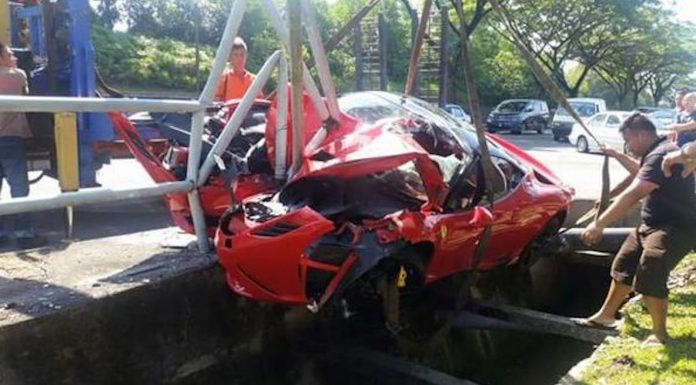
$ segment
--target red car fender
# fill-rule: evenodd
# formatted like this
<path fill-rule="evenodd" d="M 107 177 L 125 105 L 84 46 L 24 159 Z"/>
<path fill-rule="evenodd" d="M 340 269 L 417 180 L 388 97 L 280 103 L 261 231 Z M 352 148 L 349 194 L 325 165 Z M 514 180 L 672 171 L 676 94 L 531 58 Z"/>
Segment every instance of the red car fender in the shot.
<path fill-rule="evenodd" d="M 220 262 L 228 273 L 228 283 L 231 289 L 242 295 L 266 301 L 300 304 L 307 304 L 308 300 L 305 293 L 305 287 L 307 268 L 313 268 L 338 273 L 342 267 L 311 261 L 305 254 L 305 249 L 313 242 L 334 229 L 334 224 L 307 206 L 298 210 L 257 225 L 241 229 L 218 229 L 215 242 Z"/>

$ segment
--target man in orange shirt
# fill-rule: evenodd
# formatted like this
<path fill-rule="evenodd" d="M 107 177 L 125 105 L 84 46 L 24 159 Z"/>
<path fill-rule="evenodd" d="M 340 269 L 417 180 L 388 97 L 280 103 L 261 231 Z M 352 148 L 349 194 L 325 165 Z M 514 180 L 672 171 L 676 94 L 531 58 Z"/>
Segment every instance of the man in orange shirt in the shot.
<path fill-rule="evenodd" d="M 215 100 L 225 102 L 234 99 L 239 99 L 243 97 L 246 92 L 250 87 L 256 76 L 246 70 L 247 50 L 247 46 L 243 39 L 236 37 L 234 41 L 227 69 L 223 75 L 223 77 L 218 85 L 215 96 Z M 263 98 L 264 94 L 260 91 L 256 98 Z"/>

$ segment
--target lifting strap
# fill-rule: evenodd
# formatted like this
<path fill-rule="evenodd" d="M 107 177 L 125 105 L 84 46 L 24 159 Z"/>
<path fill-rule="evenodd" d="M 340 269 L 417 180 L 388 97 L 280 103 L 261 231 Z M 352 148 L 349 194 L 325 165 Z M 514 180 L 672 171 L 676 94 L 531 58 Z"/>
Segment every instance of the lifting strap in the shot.
<path fill-rule="evenodd" d="M 563 107 L 583 129 L 592 140 L 593 140 L 601 147 L 603 146 L 599 141 L 589 130 L 570 104 L 561 90 L 537 62 L 532 54 L 523 42 L 523 38 L 515 27 L 511 17 L 505 8 L 500 4 L 498 0 L 488 0 L 491 5 L 501 19 L 505 27 L 512 38 L 513 42 L 522 55 L 537 79 L 547 92 L 552 96 L 559 106 Z M 608 207 L 609 201 L 609 196 L 610 180 L 608 162 L 608 156 L 605 154 L 602 170 L 602 191 L 599 206 L 595 214 L 595 220 Z"/>
<path fill-rule="evenodd" d="M 486 198 L 490 205 L 490 209 L 493 210 L 495 194 L 504 190 L 505 183 L 501 174 L 494 165 L 488 147 L 480 107 L 480 101 L 474 72 L 471 64 L 468 43 L 468 36 L 460 36 L 461 51 L 462 59 L 464 66 L 464 71 L 469 108 L 472 114 L 473 124 L 475 128 L 479 149 L 481 165 L 484 175 Z M 477 270 L 481 262 L 487 253 L 492 236 L 492 225 L 488 225 L 483 230 L 474 250 L 473 269 Z M 457 0 L 454 5 L 457 13 L 460 19 L 461 28 L 464 29 L 464 14 L 462 0 Z"/>

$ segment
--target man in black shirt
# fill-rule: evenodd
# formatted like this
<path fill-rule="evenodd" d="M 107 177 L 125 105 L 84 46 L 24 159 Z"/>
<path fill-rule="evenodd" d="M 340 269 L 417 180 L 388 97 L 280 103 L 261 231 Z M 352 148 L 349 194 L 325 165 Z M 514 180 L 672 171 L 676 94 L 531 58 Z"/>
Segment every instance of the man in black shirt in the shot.
<path fill-rule="evenodd" d="M 613 279 L 604 303 L 600 311 L 579 323 L 589 326 L 609 326 L 616 322 L 615 315 L 627 295 L 634 290 L 642 295 L 653 322 L 652 335 L 646 340 L 646 344 L 663 344 L 669 339 L 666 327 L 667 303 L 667 279 L 670 272 L 683 257 L 696 246 L 696 196 L 694 192 L 694 176 L 682 177 L 681 165 L 675 166 L 669 178 L 662 171 L 662 161 L 666 154 L 679 149 L 675 144 L 657 136 L 655 127 L 645 115 L 635 113 L 627 118 L 621 126 L 620 131 L 630 153 L 641 159 L 636 172 L 629 175 L 630 183 L 621 183 L 626 186 L 598 220 L 590 224 L 583 233 L 583 240 L 588 245 L 596 244 L 601 238 L 604 228 L 622 217 L 637 203 L 642 200 L 641 225 L 629 235 L 614 259 L 611 274 Z"/>

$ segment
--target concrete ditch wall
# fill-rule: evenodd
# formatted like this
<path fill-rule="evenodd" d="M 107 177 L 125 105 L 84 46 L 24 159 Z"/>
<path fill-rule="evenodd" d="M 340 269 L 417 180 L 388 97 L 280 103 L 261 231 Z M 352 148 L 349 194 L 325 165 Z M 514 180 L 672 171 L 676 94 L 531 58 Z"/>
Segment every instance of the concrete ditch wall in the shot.
<path fill-rule="evenodd" d="M 185 382 L 187 378 L 232 357 L 248 355 L 260 350 L 259 343 L 267 326 L 279 318 L 279 308 L 247 301 L 231 293 L 225 285 L 222 271 L 218 266 L 203 269 L 156 283 L 138 287 L 78 308 L 21 322 L 0 328 L 0 385 L 51 384 L 145 384 Z"/>

